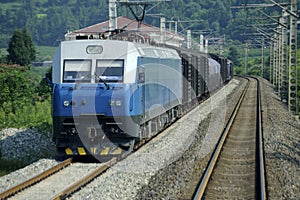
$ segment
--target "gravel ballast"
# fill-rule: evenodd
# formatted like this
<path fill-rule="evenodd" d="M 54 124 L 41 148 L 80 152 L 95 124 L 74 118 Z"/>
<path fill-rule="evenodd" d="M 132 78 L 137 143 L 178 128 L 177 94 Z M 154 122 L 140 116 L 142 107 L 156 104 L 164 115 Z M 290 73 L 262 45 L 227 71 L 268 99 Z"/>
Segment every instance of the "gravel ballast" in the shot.
<path fill-rule="evenodd" d="M 269 199 L 299 199 L 300 193 L 300 125 L 299 120 L 295 119 L 291 114 L 287 112 L 287 105 L 281 102 L 279 97 L 275 95 L 271 86 L 267 81 L 261 79 L 263 83 L 262 85 L 263 93 L 262 97 L 263 103 L 263 118 L 264 126 L 263 124 L 266 166 L 266 170 L 268 189 Z"/>
<path fill-rule="evenodd" d="M 54 154 L 55 150 L 55 146 L 51 139 L 50 133 L 44 134 L 40 133 L 36 130 L 28 129 L 22 129 L 11 128 L 7 129 L 0 130 L 0 146 L 1 158 L 5 160 L 18 160 L 23 161 L 27 163 L 33 162 L 42 157 L 48 157 Z"/>

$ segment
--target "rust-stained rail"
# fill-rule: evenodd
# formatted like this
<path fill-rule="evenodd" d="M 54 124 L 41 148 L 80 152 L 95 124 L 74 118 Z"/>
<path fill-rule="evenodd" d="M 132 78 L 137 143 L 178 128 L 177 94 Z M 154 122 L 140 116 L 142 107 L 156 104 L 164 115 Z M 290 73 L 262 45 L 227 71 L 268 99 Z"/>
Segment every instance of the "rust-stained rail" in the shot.
<path fill-rule="evenodd" d="M 37 183 L 51 175 L 59 171 L 72 163 L 72 159 L 71 158 L 62 162 L 47 170 L 41 173 L 34 177 L 29 179 L 24 182 L 12 187 L 12 188 L 9 189 L 0 194 L 0 199 L 4 199 L 9 197 L 28 187 Z"/>
<path fill-rule="evenodd" d="M 109 168 L 117 162 L 117 158 L 113 158 L 102 166 L 93 171 L 84 177 L 67 188 L 51 199 L 56 200 L 58 200 L 67 198 L 70 195 L 76 191 L 81 187 L 85 185 L 103 173 Z"/>
<path fill-rule="evenodd" d="M 230 129 L 237 114 L 241 104 L 244 98 L 246 93 L 249 86 L 249 80 L 245 88 L 245 89 L 239 99 L 224 129 L 221 137 L 216 147 L 212 157 L 205 172 L 198 188 L 194 196 L 194 200 L 198 200 L 202 199 L 203 195 L 210 178 L 217 160 L 222 148 Z"/>

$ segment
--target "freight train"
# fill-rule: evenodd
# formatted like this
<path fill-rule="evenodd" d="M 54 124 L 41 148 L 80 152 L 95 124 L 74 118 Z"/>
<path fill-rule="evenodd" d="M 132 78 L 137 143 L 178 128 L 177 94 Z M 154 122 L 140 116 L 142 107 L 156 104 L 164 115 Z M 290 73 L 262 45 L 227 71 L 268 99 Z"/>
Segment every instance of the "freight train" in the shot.
<path fill-rule="evenodd" d="M 233 77 L 232 62 L 224 57 L 183 48 L 170 46 L 154 46 L 127 41 L 94 39 L 81 39 L 80 40 L 62 41 L 53 58 L 53 69 L 51 82 L 53 91 L 52 97 L 53 129 L 53 139 L 60 154 L 72 156 L 77 155 L 92 155 L 96 157 L 115 156 L 121 155 L 125 152 L 132 152 L 135 146 L 154 136 L 166 127 L 198 104 L 199 100 L 213 91 L 221 87 Z"/>

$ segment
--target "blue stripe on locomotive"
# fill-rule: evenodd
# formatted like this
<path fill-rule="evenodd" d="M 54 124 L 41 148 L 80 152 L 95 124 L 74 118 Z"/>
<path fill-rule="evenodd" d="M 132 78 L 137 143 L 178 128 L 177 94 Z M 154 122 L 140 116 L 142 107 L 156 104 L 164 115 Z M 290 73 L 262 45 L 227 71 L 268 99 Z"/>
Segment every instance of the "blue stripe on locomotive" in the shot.
<path fill-rule="evenodd" d="M 104 84 L 100 83 L 98 84 L 78 84 L 76 87 L 75 84 L 55 84 L 53 94 L 53 116 L 70 116 L 91 115 L 101 115 L 109 117 L 116 116 L 129 116 L 138 114 L 142 114 L 136 110 L 141 107 L 137 105 L 138 103 L 133 104 L 133 99 L 130 99 L 130 97 L 133 92 L 135 84 L 125 84 L 121 83 L 115 84 L 109 84 L 110 88 L 109 90 Z M 64 106 L 64 101 L 70 102 L 68 106 Z M 120 105 L 116 104 L 120 103 Z"/>

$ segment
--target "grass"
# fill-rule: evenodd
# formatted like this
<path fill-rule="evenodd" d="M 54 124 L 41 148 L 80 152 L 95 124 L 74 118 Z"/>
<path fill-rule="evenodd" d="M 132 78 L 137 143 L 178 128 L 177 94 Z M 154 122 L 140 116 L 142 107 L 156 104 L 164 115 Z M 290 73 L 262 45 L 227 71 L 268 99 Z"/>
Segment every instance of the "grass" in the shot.
<path fill-rule="evenodd" d="M 47 17 L 47 14 L 41 13 L 39 14 L 37 14 L 37 18 L 40 18 L 38 19 L 42 18 Z"/>
<path fill-rule="evenodd" d="M 52 57 L 55 52 L 56 48 L 57 47 L 43 46 L 35 46 L 37 53 L 36 57 L 36 61 L 47 61 L 52 60 Z"/>

